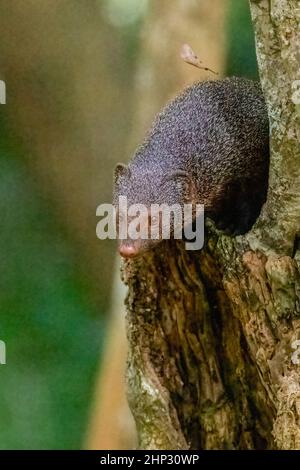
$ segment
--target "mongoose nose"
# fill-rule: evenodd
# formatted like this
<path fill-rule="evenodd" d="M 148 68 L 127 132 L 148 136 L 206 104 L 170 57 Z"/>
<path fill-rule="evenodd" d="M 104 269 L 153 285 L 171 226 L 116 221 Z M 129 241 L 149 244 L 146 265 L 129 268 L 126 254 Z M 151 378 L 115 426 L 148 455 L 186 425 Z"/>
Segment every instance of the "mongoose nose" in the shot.
<path fill-rule="evenodd" d="M 137 251 L 134 246 L 130 245 L 121 245 L 119 248 L 119 252 L 122 257 L 126 258 L 130 258 L 134 257 L 137 253 Z"/>

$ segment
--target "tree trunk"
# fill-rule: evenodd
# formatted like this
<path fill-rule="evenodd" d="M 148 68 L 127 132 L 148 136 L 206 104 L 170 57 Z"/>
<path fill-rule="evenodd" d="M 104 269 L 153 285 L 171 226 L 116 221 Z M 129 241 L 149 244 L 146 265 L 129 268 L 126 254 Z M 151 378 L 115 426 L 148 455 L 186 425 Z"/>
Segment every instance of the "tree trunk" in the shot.
<path fill-rule="evenodd" d="M 206 78 L 208 73 L 187 65 L 180 59 L 179 52 L 181 45 L 186 42 L 193 44 L 206 64 L 222 73 L 224 60 L 224 34 L 223 21 L 225 14 L 227 1 L 221 0 L 204 1 L 200 5 L 193 0 L 172 0 L 152 0 L 142 30 L 140 39 L 142 52 L 138 61 L 136 85 L 133 94 L 133 102 L 136 110 L 128 144 L 129 154 L 142 138 L 156 111 L 179 89 L 198 79 Z M 86 447 L 94 449 L 123 449 L 136 447 L 136 437 L 132 429 L 131 420 L 125 405 L 125 394 L 124 374 L 127 346 L 123 323 L 125 310 L 121 306 L 123 291 L 119 287 L 119 266 L 118 266 L 112 294 L 112 305 L 104 358 L 91 416 L 92 417 Z M 209 49 L 209 56 L 204 55 Z"/>
<path fill-rule="evenodd" d="M 261 449 L 265 448 L 300 449 L 300 372 L 292 343 L 300 337 L 300 285 L 299 264 L 300 254 L 297 233 L 300 226 L 300 159 L 299 136 L 300 74 L 299 2 L 295 0 L 252 0 L 250 4 L 255 29 L 258 59 L 262 84 L 269 110 L 271 139 L 271 160 L 268 198 L 260 217 L 251 231 L 244 236 L 231 237 L 217 230 L 211 222 L 207 220 L 205 248 L 199 252 L 188 252 L 181 241 L 166 241 L 153 251 L 139 259 L 128 261 L 123 265 L 123 277 L 129 288 L 127 300 L 127 329 L 129 341 L 129 354 L 127 375 L 129 402 L 136 421 L 141 449 Z"/>

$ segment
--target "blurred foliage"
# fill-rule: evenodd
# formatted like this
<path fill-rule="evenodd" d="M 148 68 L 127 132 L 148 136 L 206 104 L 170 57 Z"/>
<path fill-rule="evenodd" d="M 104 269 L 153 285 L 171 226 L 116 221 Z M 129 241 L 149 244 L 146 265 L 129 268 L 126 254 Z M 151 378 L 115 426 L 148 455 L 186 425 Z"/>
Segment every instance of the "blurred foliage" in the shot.
<path fill-rule="evenodd" d="M 252 25 L 248 0 L 229 0 L 229 4 L 226 30 L 228 49 L 225 74 L 227 76 L 231 76 L 235 75 L 239 76 L 243 76 L 254 79 L 258 79 L 258 71 L 255 50 L 254 34 Z"/>
<path fill-rule="evenodd" d="M 139 54 L 141 45 L 141 29 L 145 19 L 149 13 L 149 0 L 101 0 L 102 16 L 103 21 L 112 29 L 116 32 L 122 44 L 122 59 L 121 82 L 128 87 L 127 92 L 130 93 L 134 81 L 135 69 L 138 64 L 140 58 Z M 135 103 L 130 103 L 130 105 Z"/>
<path fill-rule="evenodd" d="M 100 310 L 106 312 L 109 308 L 112 265 L 115 254 L 115 245 L 108 241 L 99 241 L 95 235 L 96 218 L 95 213 L 98 204 L 111 201 L 113 168 L 117 162 L 125 159 L 125 143 L 130 132 L 130 118 L 134 104 L 132 97 L 134 66 L 137 57 L 139 20 L 124 27 L 113 25 L 102 7 L 111 0 L 44 0 L 40 2 L 28 0 L 25 8 L 21 0 L 1 0 L 0 5 L 0 72 L 8 87 L 8 97 L 5 113 L 12 129 L 22 145 L 21 157 L 31 175 L 35 177 L 39 191 L 47 195 L 57 218 L 68 232 L 70 241 L 76 248 L 79 269 L 81 267 L 92 297 Z"/>
<path fill-rule="evenodd" d="M 80 448 L 88 414 L 94 376 L 98 363 L 103 331 L 103 319 L 93 311 L 74 265 L 74 252 L 65 239 L 52 214 L 48 202 L 42 199 L 30 175 L 12 148 L 8 148 L 2 137 L 0 147 L 0 209 L 2 215 L 0 237 L 0 338 L 6 342 L 7 352 L 7 364 L 0 366 L 1 383 L 0 392 L 0 449 L 47 449 Z"/>
<path fill-rule="evenodd" d="M 133 25 L 139 23 L 141 19 L 145 16 L 148 7 L 149 1 L 147 0 L 104 0 L 103 5 L 103 12 L 108 21 L 112 24 L 124 28 L 127 26 L 131 27 Z"/>

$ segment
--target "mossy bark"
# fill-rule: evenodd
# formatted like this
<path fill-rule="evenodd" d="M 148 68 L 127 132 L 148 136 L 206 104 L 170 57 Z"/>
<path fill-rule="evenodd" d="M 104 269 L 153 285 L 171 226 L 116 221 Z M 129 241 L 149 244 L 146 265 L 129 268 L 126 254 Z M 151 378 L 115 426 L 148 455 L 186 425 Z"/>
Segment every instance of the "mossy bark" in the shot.
<path fill-rule="evenodd" d="M 271 163 L 268 199 L 259 219 L 251 231 L 245 236 L 231 237 L 215 229 L 212 223 L 207 223 L 205 248 L 199 252 L 185 251 L 183 242 L 167 241 L 140 259 L 128 261 L 123 265 L 123 277 L 129 288 L 127 300 L 127 327 L 129 342 L 129 352 L 127 376 L 129 401 L 136 421 L 141 449 L 261 449 L 265 448 L 300 449 L 300 366 L 292 360 L 294 341 L 300 339 L 300 286 L 298 233 L 300 225 L 300 154 L 299 137 L 300 73 L 299 2 L 295 0 L 254 1 L 250 2 L 255 31 L 261 79 L 269 110 L 271 135 Z"/>

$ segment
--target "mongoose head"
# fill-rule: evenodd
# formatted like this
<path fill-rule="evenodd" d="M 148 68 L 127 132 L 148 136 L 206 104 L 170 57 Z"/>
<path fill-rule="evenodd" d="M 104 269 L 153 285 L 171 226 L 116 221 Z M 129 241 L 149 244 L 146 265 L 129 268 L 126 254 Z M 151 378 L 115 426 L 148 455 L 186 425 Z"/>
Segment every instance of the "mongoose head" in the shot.
<path fill-rule="evenodd" d="M 156 246 L 163 238 L 163 233 L 169 233 L 171 239 L 174 234 L 174 217 L 173 212 L 167 221 L 162 216 L 162 212 L 153 212 L 153 205 L 163 208 L 166 204 L 169 207 L 181 207 L 192 200 L 192 184 L 191 179 L 185 171 L 168 171 L 164 174 L 161 169 L 155 166 L 151 167 L 151 171 L 146 169 L 144 165 L 130 165 L 118 164 L 115 169 L 114 200 L 114 204 L 116 211 L 116 219 L 118 242 L 118 249 L 121 256 L 127 258 L 131 258 L 140 255 Z M 138 229 L 139 235 L 132 236 L 132 227 Z M 126 206 L 120 203 L 120 197 L 126 198 Z M 126 234 L 120 232 L 126 228 Z M 167 223 L 168 227 L 163 225 Z"/>

